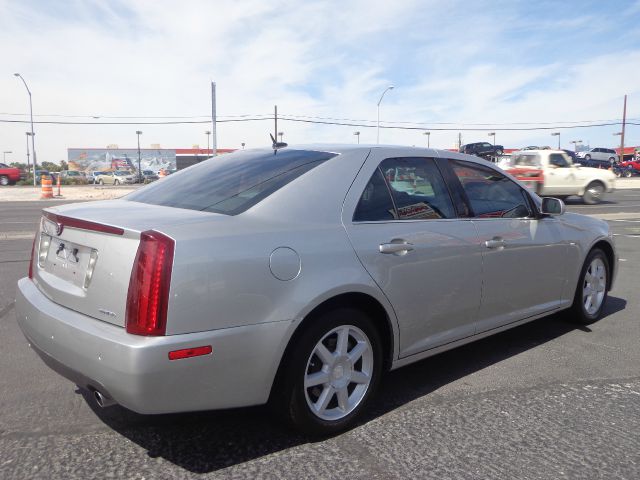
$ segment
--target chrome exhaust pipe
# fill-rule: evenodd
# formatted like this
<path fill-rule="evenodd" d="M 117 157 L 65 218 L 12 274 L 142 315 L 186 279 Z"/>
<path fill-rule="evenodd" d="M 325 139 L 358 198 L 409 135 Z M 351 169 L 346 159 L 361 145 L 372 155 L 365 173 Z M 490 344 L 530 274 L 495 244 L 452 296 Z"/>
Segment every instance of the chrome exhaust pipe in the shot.
<path fill-rule="evenodd" d="M 111 406 L 116 405 L 115 401 L 107 397 L 97 390 L 94 390 L 94 398 L 96 402 L 97 405 L 101 408 L 105 408 Z"/>

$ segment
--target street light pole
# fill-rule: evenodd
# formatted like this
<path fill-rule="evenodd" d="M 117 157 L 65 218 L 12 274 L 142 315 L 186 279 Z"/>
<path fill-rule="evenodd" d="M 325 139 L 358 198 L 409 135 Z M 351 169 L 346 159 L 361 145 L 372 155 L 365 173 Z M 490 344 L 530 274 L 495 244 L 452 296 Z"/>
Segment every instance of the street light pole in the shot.
<path fill-rule="evenodd" d="M 380 105 L 384 96 L 385 95 L 387 91 L 394 89 L 394 85 L 389 85 L 382 93 L 378 102 L 377 103 L 377 144 L 379 144 L 379 140 L 380 120 Z"/>
<path fill-rule="evenodd" d="M 34 141 L 35 136 L 33 124 L 32 96 L 31 92 L 26 82 L 20 73 L 14 73 L 14 77 L 15 76 L 21 79 L 27 91 L 29 96 L 30 116 L 31 135 L 32 151 L 33 155 L 34 175 L 34 187 L 37 186 L 35 175 L 36 165 L 37 165 L 35 145 L 35 139 Z"/>
<path fill-rule="evenodd" d="M 571 141 L 568 143 L 574 144 L 574 152 L 578 153 L 577 152 L 578 144 L 583 143 L 583 141 L 581 140 L 573 140 L 575 141 Z"/>
<path fill-rule="evenodd" d="M 138 182 L 142 184 L 141 163 L 141 159 L 140 140 L 140 136 L 143 132 L 138 130 L 137 132 L 136 130 L 137 138 L 137 143 L 138 163 Z"/>
<path fill-rule="evenodd" d="M 423 134 L 427 136 L 428 142 L 428 148 L 430 148 L 430 133 L 432 133 L 428 131 L 423 133 Z"/>
<path fill-rule="evenodd" d="M 207 136 L 207 156 L 210 156 L 210 151 L 209 153 L 210 147 L 210 139 L 211 131 L 205 131 L 205 133 Z"/>
<path fill-rule="evenodd" d="M 278 136 L 280 137 L 280 143 L 284 142 L 283 141 L 283 138 L 284 132 L 278 132 Z"/>
<path fill-rule="evenodd" d="M 30 157 L 29 142 L 30 132 L 26 132 L 26 140 L 27 164 L 27 174 L 29 173 L 31 169 L 30 164 Z M 34 174 L 35 176 L 35 172 L 34 170 Z"/>
<path fill-rule="evenodd" d="M 554 132 L 556 133 L 551 133 L 551 136 L 557 136 L 558 138 L 558 150 L 562 149 L 561 148 L 561 133 L 559 132 Z"/>
<path fill-rule="evenodd" d="M 360 135 L 360 131 L 357 131 L 352 134 L 357 137 L 357 144 L 361 143 L 360 142 L 359 139 Z"/>
<path fill-rule="evenodd" d="M 11 151 L 3 151 L 3 163 L 6 163 L 6 154 L 9 153 L 14 153 Z"/>

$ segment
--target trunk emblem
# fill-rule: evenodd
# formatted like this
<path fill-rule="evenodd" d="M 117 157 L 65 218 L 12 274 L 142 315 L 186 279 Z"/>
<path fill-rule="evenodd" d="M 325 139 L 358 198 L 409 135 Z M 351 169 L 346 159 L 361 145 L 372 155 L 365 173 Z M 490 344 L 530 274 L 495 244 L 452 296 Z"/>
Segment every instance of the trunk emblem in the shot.
<path fill-rule="evenodd" d="M 61 223 L 55 222 L 43 216 L 42 227 L 44 232 L 51 236 L 60 236 L 65 226 Z"/>
<path fill-rule="evenodd" d="M 116 315 L 114 312 L 101 308 L 99 308 L 98 311 L 103 314 L 110 317 L 116 317 Z"/>

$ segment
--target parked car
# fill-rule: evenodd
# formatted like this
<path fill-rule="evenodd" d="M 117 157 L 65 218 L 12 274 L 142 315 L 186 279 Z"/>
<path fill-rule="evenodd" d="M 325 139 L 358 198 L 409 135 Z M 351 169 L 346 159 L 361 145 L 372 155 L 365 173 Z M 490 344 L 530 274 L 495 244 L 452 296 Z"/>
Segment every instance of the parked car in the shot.
<path fill-rule="evenodd" d="M 504 147 L 501 145 L 493 145 L 488 142 L 479 142 L 463 145 L 459 148 L 459 152 L 482 157 L 495 156 L 502 155 L 504 151 Z"/>
<path fill-rule="evenodd" d="M 619 158 L 614 149 L 599 148 L 593 148 L 588 151 L 577 152 L 577 157 L 585 161 L 579 163 L 585 164 L 590 167 L 603 168 L 610 168 L 614 163 L 618 162 Z"/>
<path fill-rule="evenodd" d="M 137 179 L 137 175 L 131 173 L 127 171 L 109 171 L 107 172 L 101 172 L 94 177 L 94 183 L 96 182 L 101 185 L 112 185 L 131 184 L 136 183 Z"/>
<path fill-rule="evenodd" d="M 0 163 L 0 186 L 5 186 L 14 184 L 18 181 L 25 178 L 26 174 L 21 169 L 9 166 L 3 163 Z"/>
<path fill-rule="evenodd" d="M 580 163 L 577 161 L 578 159 L 576 152 L 573 151 L 568 149 L 562 149 L 562 151 L 566 153 L 571 159 L 573 164 Z"/>
<path fill-rule="evenodd" d="M 581 196 L 585 204 L 592 204 L 600 202 L 603 198 L 605 193 L 612 192 L 615 187 L 615 175 L 611 171 L 587 167 L 572 163 L 571 159 L 563 150 L 532 150 L 515 152 L 512 155 L 511 167 L 542 169 L 544 180 L 537 188 L 537 193 L 542 196 L 556 196 L 562 198 L 573 195 Z"/>
<path fill-rule="evenodd" d="M 41 184 L 42 178 L 44 176 L 50 178 L 52 182 L 56 183 L 56 178 L 54 174 L 47 170 L 41 169 L 37 169 L 39 170 L 35 170 L 36 182 L 37 184 Z"/>
<path fill-rule="evenodd" d="M 73 170 L 64 170 L 60 172 L 62 180 L 63 179 L 78 178 L 86 179 L 86 176 L 84 172 L 77 171 Z"/>
<path fill-rule="evenodd" d="M 159 179 L 159 176 L 154 172 L 150 170 L 143 170 L 142 173 L 144 183 L 148 183 Z"/>
<path fill-rule="evenodd" d="M 89 183 L 96 184 L 98 183 L 98 178 L 99 176 L 104 174 L 108 174 L 110 172 L 97 171 L 93 171 L 88 175 L 88 179 Z"/>
<path fill-rule="evenodd" d="M 217 161 L 199 163 L 116 200 L 46 207 L 34 244 L 28 276 L 17 282 L 16 318 L 29 343 L 48 365 L 94 395 L 99 407 L 117 403 L 139 413 L 153 414 L 227 408 L 271 403 L 289 422 L 306 432 L 328 434 L 350 428 L 368 405 L 384 372 L 567 308 L 576 322 L 591 323 L 600 318 L 618 268 L 612 232 L 604 220 L 565 212 L 561 199 L 541 198 L 495 166 L 473 156 L 433 149 L 329 145 L 325 146 L 237 151 Z"/>

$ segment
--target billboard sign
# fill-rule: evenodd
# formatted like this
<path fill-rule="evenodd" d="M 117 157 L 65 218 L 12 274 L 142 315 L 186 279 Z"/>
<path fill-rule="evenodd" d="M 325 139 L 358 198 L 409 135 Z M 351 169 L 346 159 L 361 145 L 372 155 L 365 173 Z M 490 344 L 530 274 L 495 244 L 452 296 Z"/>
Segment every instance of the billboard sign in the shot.
<path fill-rule="evenodd" d="M 68 158 L 69 170 L 76 170 L 85 172 L 100 171 L 127 170 L 137 170 L 138 162 L 138 149 L 99 148 L 68 148 Z M 176 169 L 176 153 L 175 149 L 140 149 L 140 161 L 142 170 L 150 170 L 157 173 L 160 169 Z"/>

